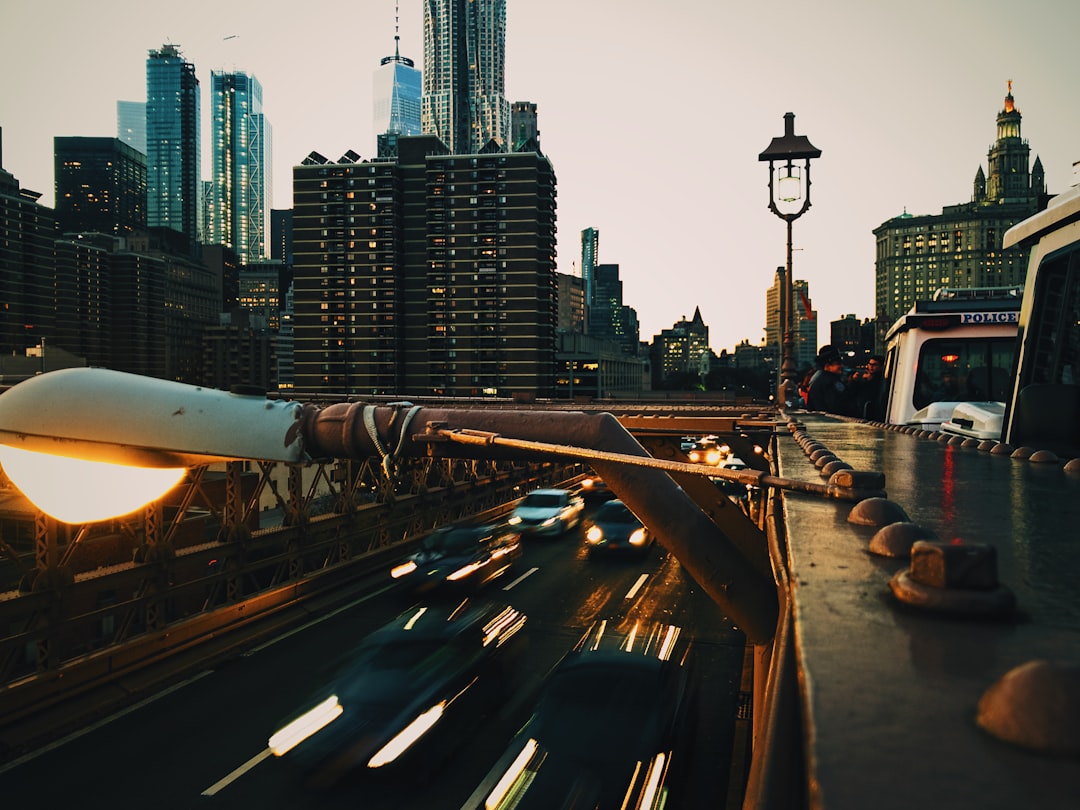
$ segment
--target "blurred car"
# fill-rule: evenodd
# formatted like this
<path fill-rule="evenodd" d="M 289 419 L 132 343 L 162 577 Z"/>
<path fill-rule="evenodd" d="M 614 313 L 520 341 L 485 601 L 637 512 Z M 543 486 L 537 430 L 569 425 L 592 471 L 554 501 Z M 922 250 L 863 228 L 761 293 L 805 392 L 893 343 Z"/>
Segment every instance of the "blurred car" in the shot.
<path fill-rule="evenodd" d="M 727 495 L 736 500 L 742 501 L 748 499 L 750 494 L 755 488 L 753 484 L 722 478 L 713 478 L 712 480 L 719 489 Z M 738 471 L 747 470 L 751 468 L 739 457 L 730 455 L 718 468 Z"/>
<path fill-rule="evenodd" d="M 438 589 L 455 590 L 477 589 L 505 573 L 522 554 L 519 533 L 503 525 L 460 523 L 440 527 L 422 539 L 416 551 L 391 569 L 391 577 L 418 594 Z"/>
<path fill-rule="evenodd" d="M 584 502 L 581 496 L 564 489 L 537 489 L 527 494 L 516 506 L 507 522 L 511 528 L 523 534 L 557 536 L 576 526 L 581 522 L 584 510 Z"/>
<path fill-rule="evenodd" d="M 586 522 L 584 535 L 590 558 L 599 554 L 630 553 L 644 555 L 648 553 L 655 541 L 654 536 L 621 500 L 616 499 L 605 502 Z"/>
<path fill-rule="evenodd" d="M 329 787 L 351 774 L 408 768 L 410 773 L 428 771 L 441 761 L 482 718 L 500 705 L 505 698 L 504 679 L 509 676 L 524 636 L 525 615 L 507 604 L 467 601 L 454 605 L 421 606 L 404 613 L 363 639 L 350 655 L 338 674 L 271 734 L 268 744 L 271 753 L 298 768 L 312 786 Z"/>
<path fill-rule="evenodd" d="M 583 479 L 580 483 L 580 492 L 583 498 L 587 500 L 599 500 L 616 497 L 610 489 L 605 481 L 598 476 L 593 475 Z"/>
<path fill-rule="evenodd" d="M 714 440 L 708 439 L 703 439 L 694 443 L 688 453 L 690 462 L 708 464 L 713 466 L 717 466 L 726 458 L 727 450 L 726 446 L 722 446 Z"/>
<path fill-rule="evenodd" d="M 678 785 L 687 767 L 693 745 L 695 702 L 689 663 L 689 646 L 675 625 L 657 625 L 652 631 L 619 636 L 608 644 L 602 637 L 584 640 L 558 664 L 542 685 L 533 714 L 465 805 L 500 810 L 562 807 L 615 808 L 658 808 L 678 805 Z"/>

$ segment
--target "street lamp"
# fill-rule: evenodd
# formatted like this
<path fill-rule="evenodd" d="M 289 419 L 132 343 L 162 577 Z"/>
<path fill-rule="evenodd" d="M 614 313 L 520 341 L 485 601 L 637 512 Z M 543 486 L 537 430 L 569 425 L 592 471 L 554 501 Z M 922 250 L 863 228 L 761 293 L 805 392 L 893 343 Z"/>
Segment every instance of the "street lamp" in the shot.
<path fill-rule="evenodd" d="M 127 514 L 158 498 L 178 484 L 188 467 L 219 461 L 245 459 L 291 462 L 305 461 L 299 427 L 303 405 L 162 381 L 102 368 L 73 368 L 35 376 L 2 393 L 0 429 L 0 467 L 38 509 L 68 523 L 93 522 Z"/>
<path fill-rule="evenodd" d="M 821 156 L 821 150 L 814 147 L 805 136 L 794 134 L 794 113 L 788 112 L 784 115 L 785 131 L 783 136 L 773 138 L 767 149 L 759 154 L 759 161 L 767 161 L 769 165 L 769 209 L 787 223 L 786 273 L 783 281 L 781 311 L 783 323 L 783 354 L 779 398 L 782 403 L 789 404 L 796 401 L 798 381 L 794 350 L 793 320 L 792 223 L 810 208 L 810 160 Z"/>

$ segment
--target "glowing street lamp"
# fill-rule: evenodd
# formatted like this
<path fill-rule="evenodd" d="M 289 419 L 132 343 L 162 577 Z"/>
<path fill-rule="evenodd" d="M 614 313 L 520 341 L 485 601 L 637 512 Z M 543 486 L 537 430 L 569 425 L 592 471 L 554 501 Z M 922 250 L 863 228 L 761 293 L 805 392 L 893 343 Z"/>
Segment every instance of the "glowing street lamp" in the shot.
<path fill-rule="evenodd" d="M 244 459 L 290 462 L 305 461 L 300 432 L 301 404 L 235 394 L 97 368 L 77 368 L 51 372 L 26 380 L 0 395 L 0 464 L 8 477 L 38 509 L 66 523 L 87 523 L 130 513 L 162 496 L 179 483 L 188 467 L 220 461 Z"/>
<path fill-rule="evenodd" d="M 798 375 L 794 354 L 793 318 L 792 223 L 810 208 L 810 160 L 821 156 L 821 150 L 814 147 L 805 136 L 794 134 L 794 113 L 789 112 L 784 114 L 785 130 L 784 136 L 773 138 L 767 149 L 759 154 L 759 161 L 767 161 L 769 165 L 769 210 L 786 221 L 787 236 L 786 270 L 782 293 L 783 339 L 782 380 L 778 396 L 781 403 L 791 403 L 797 400 Z"/>

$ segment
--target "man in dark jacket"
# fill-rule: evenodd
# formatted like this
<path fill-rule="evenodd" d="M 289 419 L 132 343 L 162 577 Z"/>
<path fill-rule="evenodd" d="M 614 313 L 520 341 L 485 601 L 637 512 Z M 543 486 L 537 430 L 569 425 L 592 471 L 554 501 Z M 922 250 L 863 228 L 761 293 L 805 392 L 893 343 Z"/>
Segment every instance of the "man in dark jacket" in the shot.
<path fill-rule="evenodd" d="M 836 414 L 853 415 L 851 397 L 844 378 L 844 364 L 839 352 L 834 346 L 827 344 L 822 346 L 816 359 L 819 369 L 810 382 L 807 399 L 807 406 L 809 410 L 823 411 Z"/>

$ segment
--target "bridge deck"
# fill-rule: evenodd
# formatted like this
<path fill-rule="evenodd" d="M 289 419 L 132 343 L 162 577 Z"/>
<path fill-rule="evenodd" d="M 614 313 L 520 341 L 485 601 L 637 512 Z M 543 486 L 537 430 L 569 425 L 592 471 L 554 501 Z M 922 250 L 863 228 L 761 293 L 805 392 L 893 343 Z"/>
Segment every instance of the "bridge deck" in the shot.
<path fill-rule="evenodd" d="M 993 738 L 975 724 L 977 705 L 984 691 L 1008 671 L 1035 658 L 1080 665 L 1080 602 L 1075 595 L 1075 577 L 1080 568 L 1080 477 L 1064 472 L 1061 464 L 1037 464 L 858 423 L 811 414 L 799 416 L 810 435 L 856 469 L 884 471 L 888 498 L 904 509 L 911 521 L 935 531 L 940 539 L 985 543 L 996 547 L 999 581 L 1016 594 L 1017 614 L 1010 620 L 950 618 L 902 605 L 889 590 L 889 579 L 910 562 L 905 558 L 880 557 L 867 551 L 876 528 L 848 522 L 851 505 L 797 494 L 785 495 L 796 645 L 812 806 L 829 808 L 990 807 L 1072 807 L 1080 780 L 1080 761 L 1031 752 Z M 783 438 L 779 452 L 782 476 L 821 482 L 821 475 L 794 440 Z"/>

